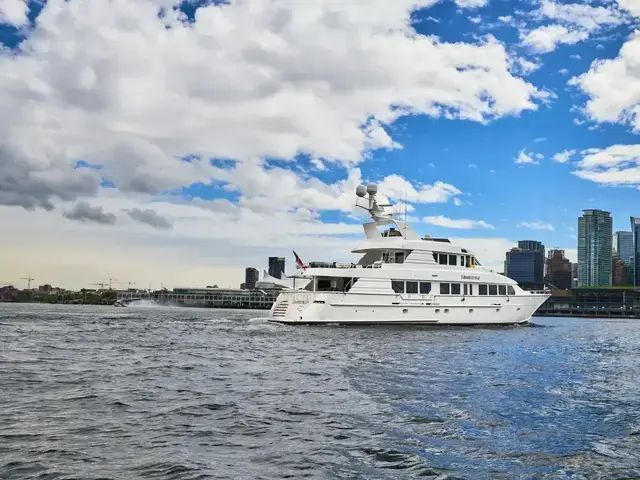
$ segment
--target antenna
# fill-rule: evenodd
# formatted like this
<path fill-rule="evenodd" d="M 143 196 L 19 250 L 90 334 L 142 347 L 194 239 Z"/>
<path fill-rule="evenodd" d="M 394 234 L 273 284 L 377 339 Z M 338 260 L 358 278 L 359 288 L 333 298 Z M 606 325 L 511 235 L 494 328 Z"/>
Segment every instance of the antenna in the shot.
<path fill-rule="evenodd" d="M 30 277 L 24 277 L 20 278 L 23 280 L 27 280 L 28 282 L 28 290 L 31 290 L 30 285 L 32 280 L 34 280 L 34 278 L 29 276 Z"/>
<path fill-rule="evenodd" d="M 112 290 L 112 281 L 114 280 L 118 280 L 115 278 L 111 277 L 108 279 L 109 285 L 109 290 Z"/>
<path fill-rule="evenodd" d="M 378 186 L 374 183 L 369 183 L 366 187 L 363 185 L 359 185 L 356 189 L 356 195 L 361 198 L 368 200 L 368 206 L 362 206 L 356 202 L 356 206 L 367 210 L 375 221 L 388 220 L 392 218 L 392 213 L 385 212 L 384 207 L 392 205 L 386 204 L 381 205 L 377 203 L 376 196 L 378 192 Z"/>

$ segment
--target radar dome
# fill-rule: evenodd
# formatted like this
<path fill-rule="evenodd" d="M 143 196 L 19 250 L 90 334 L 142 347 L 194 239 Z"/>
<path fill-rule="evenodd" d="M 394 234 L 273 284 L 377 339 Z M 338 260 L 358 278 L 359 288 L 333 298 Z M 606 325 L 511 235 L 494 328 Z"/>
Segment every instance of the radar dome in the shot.
<path fill-rule="evenodd" d="M 371 195 L 376 195 L 378 190 L 378 188 L 376 184 L 374 183 L 369 183 L 366 188 L 368 194 Z"/>
<path fill-rule="evenodd" d="M 356 195 L 359 197 L 365 197 L 367 190 L 365 186 L 363 185 L 358 185 L 356 189 Z"/>

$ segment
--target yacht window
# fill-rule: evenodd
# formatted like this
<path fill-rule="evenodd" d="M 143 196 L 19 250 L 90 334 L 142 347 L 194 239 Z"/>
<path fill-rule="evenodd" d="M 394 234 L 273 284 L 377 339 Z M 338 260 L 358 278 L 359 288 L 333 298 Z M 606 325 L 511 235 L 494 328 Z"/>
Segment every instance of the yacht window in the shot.
<path fill-rule="evenodd" d="M 513 286 L 508 286 L 508 294 L 511 295 L 515 295 L 515 288 L 514 290 Z"/>
<path fill-rule="evenodd" d="M 447 259 L 448 259 L 446 254 L 440 254 L 439 257 L 439 264 L 442 265 L 447 265 Z"/>
<path fill-rule="evenodd" d="M 506 285 L 499 285 L 498 288 L 498 294 L 501 295 L 506 295 Z"/>
<path fill-rule="evenodd" d="M 468 287 L 469 285 L 469 295 L 473 295 L 473 284 L 469 284 Z"/>
<path fill-rule="evenodd" d="M 451 294 L 454 294 L 459 295 L 461 292 L 461 285 L 457 283 L 452 283 L 451 286 Z"/>
<path fill-rule="evenodd" d="M 344 291 L 347 292 L 351 289 L 356 282 L 357 282 L 358 278 L 350 278 L 352 279 L 348 279 L 348 283 L 345 286 Z"/>
<path fill-rule="evenodd" d="M 420 282 L 420 293 L 422 294 L 426 294 L 430 293 L 431 289 L 431 283 L 429 282 Z"/>
<path fill-rule="evenodd" d="M 404 262 L 405 256 L 405 252 L 396 252 L 395 255 L 395 263 L 399 263 L 400 264 Z"/>
<path fill-rule="evenodd" d="M 463 293 L 465 296 L 468 295 L 468 284 L 464 284 L 463 287 Z"/>
<path fill-rule="evenodd" d="M 316 291 L 345 291 L 345 289 L 352 280 L 351 278 L 337 277 L 316 277 Z"/>
<path fill-rule="evenodd" d="M 453 265 L 453 266 L 457 265 L 457 256 L 455 255 L 449 255 L 449 265 Z"/>
<path fill-rule="evenodd" d="M 389 253 L 387 252 L 383 252 L 382 255 L 382 262 L 385 263 L 389 263 Z"/>
<path fill-rule="evenodd" d="M 392 280 L 391 285 L 392 283 L 392 288 L 395 293 L 404 293 L 404 281 L 394 280 Z"/>
<path fill-rule="evenodd" d="M 483 284 L 480 284 L 479 287 L 479 295 L 486 295 L 488 294 L 488 290 L 487 285 Z"/>
<path fill-rule="evenodd" d="M 497 285 L 489 285 L 489 295 L 497 295 Z"/>
<path fill-rule="evenodd" d="M 466 262 L 466 258 L 468 257 L 462 256 L 460 258 L 461 265 L 462 267 L 466 267 L 467 266 Z"/>
<path fill-rule="evenodd" d="M 418 282 L 416 281 L 408 281 L 405 283 L 406 293 L 411 294 L 417 294 L 418 292 Z"/>
<path fill-rule="evenodd" d="M 438 254 L 436 253 L 432 253 L 434 261 L 437 263 L 438 261 Z"/>
<path fill-rule="evenodd" d="M 450 294 L 450 284 L 448 283 L 440 283 L 440 294 Z"/>

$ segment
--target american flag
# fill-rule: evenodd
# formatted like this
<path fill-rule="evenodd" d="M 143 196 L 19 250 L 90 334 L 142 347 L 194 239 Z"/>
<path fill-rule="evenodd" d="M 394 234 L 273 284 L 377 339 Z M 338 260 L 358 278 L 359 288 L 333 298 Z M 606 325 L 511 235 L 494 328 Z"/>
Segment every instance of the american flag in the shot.
<path fill-rule="evenodd" d="M 293 251 L 294 257 L 295 255 L 296 264 L 296 268 L 306 270 L 304 269 L 308 268 L 302 261 L 295 251 Z"/>

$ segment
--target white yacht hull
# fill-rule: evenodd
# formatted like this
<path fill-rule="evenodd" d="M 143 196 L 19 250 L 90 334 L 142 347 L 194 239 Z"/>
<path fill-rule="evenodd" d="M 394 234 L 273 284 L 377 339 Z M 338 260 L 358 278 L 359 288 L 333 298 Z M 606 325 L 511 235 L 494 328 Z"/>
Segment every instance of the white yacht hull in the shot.
<path fill-rule="evenodd" d="M 280 294 L 270 312 L 271 321 L 286 324 L 350 324 L 365 325 L 372 324 L 427 325 L 509 325 L 527 322 L 538 308 L 549 296 L 548 294 L 534 294 L 527 292 L 521 295 L 507 296 L 471 296 L 421 295 L 379 295 L 308 292 L 288 292 Z"/>

